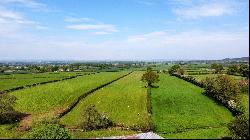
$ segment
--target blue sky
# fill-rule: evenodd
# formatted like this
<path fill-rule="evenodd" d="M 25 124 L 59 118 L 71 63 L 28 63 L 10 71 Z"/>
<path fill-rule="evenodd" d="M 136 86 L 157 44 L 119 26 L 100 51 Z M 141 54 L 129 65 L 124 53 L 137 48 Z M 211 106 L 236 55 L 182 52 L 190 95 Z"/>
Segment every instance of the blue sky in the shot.
<path fill-rule="evenodd" d="M 163 59 L 171 60 L 190 59 L 217 59 L 237 57 L 249 56 L 249 0 L 0 0 L 0 60 L 12 59 L 33 59 L 88 60 L 140 60 Z"/>

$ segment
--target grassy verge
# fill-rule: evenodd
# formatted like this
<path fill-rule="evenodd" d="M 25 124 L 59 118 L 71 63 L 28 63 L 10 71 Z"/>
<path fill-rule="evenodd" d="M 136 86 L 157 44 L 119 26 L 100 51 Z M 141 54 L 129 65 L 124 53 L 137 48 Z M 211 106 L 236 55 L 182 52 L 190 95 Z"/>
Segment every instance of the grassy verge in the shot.
<path fill-rule="evenodd" d="M 215 103 L 214 101 L 203 95 L 202 96 L 203 89 L 200 88 L 192 84 L 185 81 L 169 75 L 161 74 L 160 77 L 159 88 L 153 88 L 151 98 L 152 96 L 152 113 L 153 111 L 152 117 L 154 125 L 156 132 L 161 133 L 168 133 L 166 134 L 184 132 L 188 129 L 197 129 L 210 127 L 212 128 L 226 126 L 224 125 L 234 118 L 231 113 L 224 107 Z"/>

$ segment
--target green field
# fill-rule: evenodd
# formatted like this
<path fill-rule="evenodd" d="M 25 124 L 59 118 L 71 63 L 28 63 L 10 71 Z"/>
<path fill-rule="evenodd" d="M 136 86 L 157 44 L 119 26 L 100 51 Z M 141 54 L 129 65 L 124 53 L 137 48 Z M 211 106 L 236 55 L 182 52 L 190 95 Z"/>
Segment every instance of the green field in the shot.
<path fill-rule="evenodd" d="M 87 97 L 83 100 L 70 112 L 61 119 L 61 123 L 72 126 L 73 125 L 77 125 L 81 122 L 81 118 L 83 114 L 84 109 L 90 104 L 95 104 L 97 109 L 100 113 L 104 112 L 111 120 L 117 124 L 122 124 L 125 126 L 135 126 L 133 125 L 144 127 L 148 127 L 147 100 L 147 90 L 144 83 L 140 81 L 143 72 L 133 72 L 133 73 L 113 83 L 102 89 L 95 92 Z"/>
<path fill-rule="evenodd" d="M 178 138 L 191 138 L 186 136 L 190 135 L 196 136 L 200 138 L 206 138 L 206 136 L 199 135 L 198 133 L 203 133 L 204 131 L 199 129 L 210 128 L 224 128 L 229 121 L 233 118 L 232 114 L 224 107 L 217 104 L 212 100 L 205 96 L 201 94 L 204 90 L 192 84 L 178 78 L 163 74 L 161 74 L 160 77 L 159 88 L 152 89 L 152 113 L 153 111 L 152 119 L 155 127 L 155 131 L 161 135 L 166 136 L 171 134 L 182 133 L 183 135 L 178 135 Z M 216 131 L 216 129 L 208 129 L 206 130 L 208 134 L 214 136 L 210 138 L 223 136 Z M 189 134 L 188 130 L 196 130 L 189 132 L 192 134 Z M 186 132 L 184 135 L 182 132 Z M 222 135 L 227 135 L 226 133 Z"/>
<path fill-rule="evenodd" d="M 200 81 L 206 78 L 207 77 L 215 77 L 222 74 L 206 74 L 202 75 L 189 75 L 193 77 L 198 81 Z M 229 77 L 235 80 L 241 80 L 246 79 L 244 77 L 232 75 L 229 75 Z"/>
<path fill-rule="evenodd" d="M 59 80 L 68 77 L 73 76 L 79 74 L 85 74 L 81 72 L 49 72 L 51 73 L 47 73 L 31 74 L 18 74 L 4 75 L 0 75 L 0 91 L 7 90 L 9 89 L 32 84 L 38 83 L 55 80 Z"/>
<path fill-rule="evenodd" d="M 15 96 L 17 97 L 17 101 L 15 105 L 15 109 L 22 112 L 28 113 L 33 115 L 42 114 L 52 110 L 59 110 L 64 109 L 68 106 L 74 101 L 81 95 L 86 92 L 101 85 L 109 82 L 127 73 L 128 72 L 102 72 L 104 73 L 99 73 L 91 75 L 86 75 L 72 79 L 54 83 L 47 84 L 25 89 L 12 92 L 10 94 Z"/>

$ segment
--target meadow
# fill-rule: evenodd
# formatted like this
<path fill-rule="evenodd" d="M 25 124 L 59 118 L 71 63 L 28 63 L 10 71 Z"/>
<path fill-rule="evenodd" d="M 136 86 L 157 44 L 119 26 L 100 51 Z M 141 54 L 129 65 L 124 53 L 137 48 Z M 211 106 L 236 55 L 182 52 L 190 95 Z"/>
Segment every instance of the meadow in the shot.
<path fill-rule="evenodd" d="M 115 123 L 121 125 L 125 127 L 130 127 L 137 126 L 143 128 L 147 128 L 149 119 L 147 111 L 147 88 L 143 87 L 146 85 L 140 79 L 143 73 L 144 72 L 133 72 L 133 73 L 105 87 L 95 92 L 88 96 L 83 100 L 70 112 L 62 118 L 61 118 L 60 122 L 65 125 L 70 126 L 78 126 L 81 121 L 84 114 L 83 112 L 86 107 L 90 104 L 95 104 L 97 111 L 101 113 L 105 113 L 108 117 L 110 119 Z"/>
<path fill-rule="evenodd" d="M 177 138 L 187 138 L 187 136 L 195 138 L 219 138 L 227 135 L 227 128 L 225 127 L 228 122 L 232 120 L 233 116 L 225 107 L 219 105 L 209 98 L 203 95 L 202 93 L 204 90 L 192 84 L 178 78 L 164 74 L 160 74 L 160 81 L 158 84 L 159 88 L 153 88 L 151 93 L 152 99 L 152 118 L 156 132 L 164 137 L 168 138 L 169 136 Z M 213 128 L 219 128 L 222 130 L 215 129 Z M 223 132 L 223 134 L 220 133 Z"/>
<path fill-rule="evenodd" d="M 23 86 L 30 85 L 43 82 L 51 81 L 56 80 L 60 80 L 64 78 L 66 78 L 72 76 L 85 74 L 82 72 L 49 72 L 47 73 L 42 73 L 34 74 L 36 73 L 24 74 L 18 74 L 0 75 L 0 91 L 2 91 L 18 87 Z"/>
<path fill-rule="evenodd" d="M 72 79 L 58 82 L 36 86 L 37 87 L 28 88 L 21 90 L 19 90 L 9 93 L 14 96 L 17 97 L 17 101 L 14 107 L 18 111 L 34 115 L 38 115 L 46 113 L 55 112 L 65 109 L 81 95 L 88 91 L 101 85 L 111 81 L 129 72 L 102 72 L 104 73 L 99 73 L 90 75 L 86 75 Z"/>

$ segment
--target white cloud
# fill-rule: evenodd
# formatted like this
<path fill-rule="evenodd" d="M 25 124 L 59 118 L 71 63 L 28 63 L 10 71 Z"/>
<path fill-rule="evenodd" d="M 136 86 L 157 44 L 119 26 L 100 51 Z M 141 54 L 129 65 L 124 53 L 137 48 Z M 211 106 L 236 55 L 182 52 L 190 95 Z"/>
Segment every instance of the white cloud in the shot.
<path fill-rule="evenodd" d="M 198 18 L 201 17 L 214 17 L 221 16 L 234 13 L 235 11 L 235 10 L 231 8 L 224 5 L 216 4 L 211 4 L 209 5 L 196 6 L 194 7 L 183 9 L 177 9 L 173 10 L 174 13 L 183 18 L 192 19 Z"/>
<path fill-rule="evenodd" d="M 8 10 L 4 9 L 6 8 L 0 7 L 0 18 L 3 19 L 18 20 L 22 20 L 23 18 L 21 14 L 20 13 Z"/>
<path fill-rule="evenodd" d="M 114 25 L 108 24 L 79 24 L 77 25 L 72 25 L 66 26 L 67 29 L 78 30 L 85 30 L 96 31 L 94 32 L 93 33 L 93 34 L 100 35 L 108 34 L 116 32 L 118 32 L 118 31 Z"/>
<path fill-rule="evenodd" d="M 95 32 L 92 34 L 97 35 L 103 35 L 112 34 L 110 32 L 98 31 L 100 32 Z"/>
<path fill-rule="evenodd" d="M 197 31 L 190 31 L 173 34 L 170 34 L 166 31 L 156 31 L 150 33 L 130 36 L 126 38 L 106 41 L 97 43 L 95 42 L 86 42 L 81 38 L 73 38 L 71 39 L 59 37 L 50 38 L 46 37 L 26 36 L 20 35 L 21 37 L 13 41 L 4 39 L 0 39 L 0 46 L 6 46 L 4 47 L 0 47 L 0 59 L 13 57 L 18 58 L 62 59 L 73 59 L 96 60 L 100 60 L 111 59 L 115 60 L 156 59 L 162 58 L 163 59 L 219 59 L 227 57 L 237 57 L 248 56 L 249 45 L 248 41 L 249 34 L 246 32 L 229 32 Z"/>
<path fill-rule="evenodd" d="M 70 17 L 66 17 L 64 20 L 67 22 L 88 22 L 93 20 L 89 18 L 80 18 Z"/>
<path fill-rule="evenodd" d="M 36 2 L 38 1 L 30 0 L 1 0 L 0 3 L 1 5 L 1 3 L 4 4 L 11 4 L 13 3 L 17 5 L 22 6 L 29 8 L 31 8 L 37 10 L 44 11 L 48 11 L 48 9 L 47 5 L 46 5 L 42 3 Z"/>
<path fill-rule="evenodd" d="M 189 19 L 195 19 L 205 17 L 217 17 L 221 16 L 230 15 L 237 13 L 240 9 L 240 6 L 242 6 L 242 3 L 235 1 L 194 1 L 197 3 L 191 2 L 193 1 L 190 1 L 186 2 L 175 2 L 180 4 L 176 7 L 172 9 L 173 13 L 180 17 L 180 18 Z"/>

